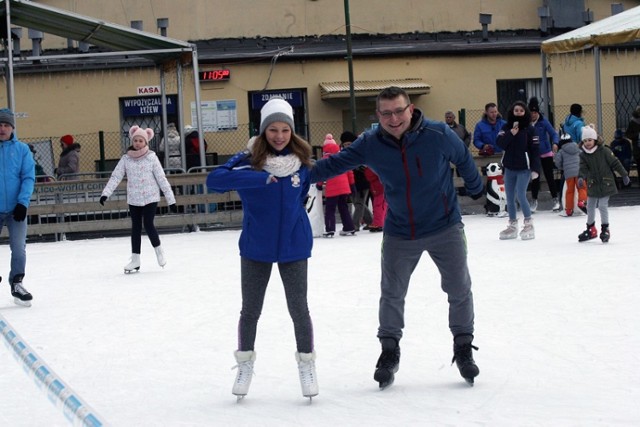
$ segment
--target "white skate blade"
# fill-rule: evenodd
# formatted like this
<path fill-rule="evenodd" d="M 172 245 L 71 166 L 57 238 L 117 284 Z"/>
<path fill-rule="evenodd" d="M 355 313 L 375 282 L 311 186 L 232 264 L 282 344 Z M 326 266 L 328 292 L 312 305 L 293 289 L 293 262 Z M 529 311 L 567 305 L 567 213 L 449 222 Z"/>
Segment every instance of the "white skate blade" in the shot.
<path fill-rule="evenodd" d="M 31 307 L 31 305 L 32 305 L 30 300 L 28 301 L 24 301 L 16 297 L 14 297 L 14 302 L 17 306 L 18 305 L 26 307 Z"/>
<path fill-rule="evenodd" d="M 138 273 L 140 268 L 141 267 L 137 267 L 137 268 L 129 270 L 125 269 L 124 272 L 125 274 L 129 274 Z"/>

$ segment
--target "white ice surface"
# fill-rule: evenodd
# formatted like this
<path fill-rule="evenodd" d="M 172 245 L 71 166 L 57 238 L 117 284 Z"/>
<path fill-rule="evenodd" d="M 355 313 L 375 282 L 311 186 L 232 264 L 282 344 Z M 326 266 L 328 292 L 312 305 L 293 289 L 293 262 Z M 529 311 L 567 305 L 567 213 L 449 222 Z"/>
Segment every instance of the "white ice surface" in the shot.
<path fill-rule="evenodd" d="M 380 392 L 372 376 L 380 347 L 376 338 L 381 233 L 360 232 L 357 236 L 315 240 L 309 267 L 309 304 L 314 324 L 320 394 L 310 404 L 301 395 L 294 356 L 295 344 L 279 276 L 275 267 L 258 328 L 256 372 L 249 395 L 239 404 L 231 393 L 237 323 L 240 307 L 238 230 L 161 235 L 168 265 L 160 269 L 147 239 L 143 235 L 142 266 L 139 274 L 123 275 L 130 249 L 128 237 L 28 244 L 26 287 L 35 296 L 32 308 L 16 307 L 5 283 L 9 266 L 9 245 L 0 246 L 1 272 L 0 313 L 46 364 L 112 426 L 398 426 L 429 425 L 468 426 L 543 426 L 640 425 L 640 323 L 638 319 L 640 292 L 638 257 L 640 207 L 610 208 L 612 241 L 606 245 L 597 240 L 578 244 L 577 235 L 585 226 L 585 216 L 565 218 L 547 211 L 535 213 L 536 240 L 499 241 L 498 234 L 508 221 L 480 216 L 464 216 L 476 310 L 476 359 L 481 371 L 474 388 L 467 386 L 451 364 L 452 340 L 448 330 L 446 295 L 440 290 L 438 273 L 426 253 L 414 273 L 408 295 L 400 370 L 392 387 Z M 0 426 L 68 426 L 69 422 L 0 337 Z"/>

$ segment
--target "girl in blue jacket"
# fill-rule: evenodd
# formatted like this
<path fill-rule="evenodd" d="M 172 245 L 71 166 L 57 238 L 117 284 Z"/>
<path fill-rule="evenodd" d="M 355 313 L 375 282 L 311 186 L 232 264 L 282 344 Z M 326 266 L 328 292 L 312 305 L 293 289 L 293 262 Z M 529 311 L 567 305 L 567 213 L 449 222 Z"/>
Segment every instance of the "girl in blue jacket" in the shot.
<path fill-rule="evenodd" d="M 311 398 L 319 393 L 316 378 L 312 324 L 307 303 L 307 261 L 311 254 L 313 238 L 310 224 L 304 202 L 310 186 L 311 145 L 294 133 L 294 120 L 292 107 L 283 99 L 275 98 L 265 104 L 261 111 L 260 134 L 250 140 L 246 150 L 235 155 L 224 165 L 211 172 L 207 178 L 208 189 L 218 192 L 237 191 L 243 203 L 243 224 L 239 244 L 241 260 L 242 309 L 238 329 L 238 348 L 235 354 L 238 370 L 232 393 L 240 399 L 248 393 L 256 354 L 254 348 L 257 326 L 273 264 L 277 263 L 284 287 L 289 311 L 293 321 L 297 346 L 296 359 L 298 364 L 303 396 Z"/>

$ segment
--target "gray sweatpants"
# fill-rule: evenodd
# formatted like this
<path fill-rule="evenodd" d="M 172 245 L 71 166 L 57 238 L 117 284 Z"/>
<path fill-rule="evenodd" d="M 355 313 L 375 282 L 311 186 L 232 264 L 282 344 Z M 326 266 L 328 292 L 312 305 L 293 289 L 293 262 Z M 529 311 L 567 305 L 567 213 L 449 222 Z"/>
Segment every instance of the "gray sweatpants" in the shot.
<path fill-rule="evenodd" d="M 596 209 L 600 211 L 600 216 L 601 224 L 609 224 L 608 206 L 610 197 L 609 196 L 601 197 L 591 197 L 587 196 L 587 224 L 591 224 L 595 223 Z"/>
<path fill-rule="evenodd" d="M 474 311 L 470 277 L 467 264 L 467 249 L 463 223 L 458 223 L 434 235 L 416 240 L 409 240 L 387 235 L 383 237 L 381 266 L 382 270 L 378 338 L 391 337 L 399 341 L 402 336 L 402 330 L 404 326 L 404 315 L 405 299 L 408 289 L 410 278 L 424 251 L 428 253 L 440 272 L 442 290 L 447 293 L 449 305 L 449 327 L 453 335 L 474 333 Z"/>
<path fill-rule="evenodd" d="M 243 351 L 254 350 L 255 341 L 258 321 L 261 314 L 267 287 L 271 274 L 273 263 L 260 262 L 241 258 L 242 308 L 238 328 L 238 350 Z M 284 286 L 288 309 L 293 322 L 297 347 L 297 351 L 301 353 L 311 353 L 314 347 L 313 342 L 313 329 L 307 303 L 307 259 L 288 263 L 278 263 L 279 272 Z"/>

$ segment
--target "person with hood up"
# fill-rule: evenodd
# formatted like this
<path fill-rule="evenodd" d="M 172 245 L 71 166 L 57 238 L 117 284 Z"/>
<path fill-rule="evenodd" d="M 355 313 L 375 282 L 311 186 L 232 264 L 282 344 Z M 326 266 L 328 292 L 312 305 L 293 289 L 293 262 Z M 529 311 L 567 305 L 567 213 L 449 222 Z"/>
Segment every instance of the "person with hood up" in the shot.
<path fill-rule="evenodd" d="M 163 156 L 168 156 L 168 168 L 175 169 L 182 169 L 181 142 L 180 135 L 174 123 L 169 123 L 167 126 L 166 137 L 163 138 L 158 148 L 159 153 Z"/>
<path fill-rule="evenodd" d="M 228 162 L 209 173 L 206 183 L 210 190 L 221 193 L 236 190 L 242 200 L 243 212 L 242 230 L 239 241 L 240 257 L 242 306 L 238 327 L 238 347 L 234 354 L 238 370 L 231 392 L 240 399 L 247 395 L 253 375 L 256 357 L 255 344 L 257 327 L 274 262 L 277 264 L 284 288 L 288 310 L 293 322 L 296 345 L 295 357 L 303 396 L 310 398 L 317 395 L 319 391 L 315 367 L 314 333 L 307 301 L 307 269 L 313 243 L 312 230 L 304 202 L 309 191 L 311 181 L 309 169 L 312 164 L 312 152 L 310 144 L 295 133 L 293 109 L 287 101 L 281 98 L 272 98 L 261 108 L 260 134 L 250 139 L 246 150 L 236 154 Z"/>
<path fill-rule="evenodd" d="M 26 267 L 27 211 L 34 188 L 35 178 L 35 164 L 32 154 L 28 145 L 18 140 L 15 134 L 15 116 L 9 108 L 0 109 L 0 232 L 6 224 L 9 237 L 9 245 L 11 253 L 9 278 L 10 290 L 16 304 L 30 307 L 33 298 L 23 285 Z"/>
<path fill-rule="evenodd" d="M 584 242 L 598 237 L 595 221 L 596 208 L 600 212 L 601 228 L 600 238 L 603 243 L 607 243 L 610 238 L 608 207 L 609 197 L 617 193 L 614 171 L 618 173 L 622 178 L 624 185 L 629 185 L 630 181 L 627 171 L 609 148 L 600 141 L 593 123 L 582 128 L 582 150 L 580 158 L 579 186 L 587 185 L 587 229 L 578 235 L 579 242 Z"/>
<path fill-rule="evenodd" d="M 563 144 L 561 148 L 554 156 L 554 163 L 557 168 L 562 170 L 565 181 L 564 207 L 566 216 L 572 216 L 574 212 L 574 206 L 576 206 L 575 197 L 576 188 L 578 192 L 577 201 L 577 207 L 585 213 L 587 212 L 586 206 L 587 200 L 587 194 L 586 187 L 582 186 L 578 186 L 578 179 L 580 164 L 580 154 L 581 150 L 578 143 L 572 141 L 568 141 Z"/>
<path fill-rule="evenodd" d="M 521 240 L 530 240 L 535 238 L 535 231 L 532 218 L 532 212 L 526 196 L 527 188 L 531 179 L 536 179 L 540 173 L 539 138 L 535 129 L 531 124 L 531 114 L 524 102 L 516 101 L 509 108 L 507 123 L 503 127 L 498 135 L 496 144 L 504 150 L 503 159 L 505 189 L 509 219 L 508 227 L 499 233 L 500 240 L 515 239 L 518 235 L 518 225 L 516 201 L 520 204 L 524 218 L 524 224 L 520 234 Z"/>
<path fill-rule="evenodd" d="M 73 136 L 68 134 L 60 137 L 60 146 L 62 150 L 57 168 L 55 172 L 57 179 L 62 180 L 73 180 L 78 179 L 77 173 L 79 173 L 80 159 L 80 152 L 81 146 L 79 143 L 75 143 Z"/>
<path fill-rule="evenodd" d="M 564 131 L 570 135 L 572 141 L 576 143 L 581 143 L 582 128 L 586 125 L 582 116 L 583 112 L 583 107 L 579 104 L 575 103 L 570 106 L 570 113 L 565 119 L 563 126 Z"/>
<path fill-rule="evenodd" d="M 154 221 L 161 190 L 172 213 L 177 212 L 176 199 L 162 167 L 155 153 L 149 149 L 149 142 L 154 136 L 153 128 L 144 129 L 134 124 L 129 131 L 129 136 L 132 143 L 114 169 L 108 182 L 103 190 L 99 203 L 104 206 L 105 201 L 111 196 L 123 178 L 127 176 L 127 200 L 131 217 L 132 226 L 131 237 L 131 260 L 124 268 L 125 274 L 139 271 L 141 264 L 140 256 L 141 252 L 141 238 L 143 225 L 156 254 L 158 264 L 163 268 L 166 264 L 166 259 Z"/>
<path fill-rule="evenodd" d="M 408 93 L 402 88 L 391 86 L 382 90 L 376 98 L 376 112 L 380 126 L 361 134 L 354 143 L 337 154 L 316 162 L 310 175 L 314 183 L 363 165 L 370 167 L 378 176 L 383 185 L 388 207 L 382 236 L 380 297 L 378 314 L 379 324 L 377 336 L 382 348 L 374 373 L 374 379 L 382 390 L 393 383 L 400 364 L 400 341 L 403 334 L 405 301 L 411 276 L 424 252 L 434 261 L 441 276 L 440 287 L 447 293 L 449 306 L 448 325 L 453 338 L 453 355 L 460 374 L 470 384 L 480 372 L 473 358 L 474 309 L 470 275 L 467 262 L 467 248 L 459 203 L 451 175 L 451 164 L 457 167 L 464 180 L 467 192 L 475 199 L 482 197 L 484 185 L 470 151 L 446 123 L 427 119 L 411 102 Z"/>
<path fill-rule="evenodd" d="M 324 187 L 325 205 L 325 231 L 322 237 L 333 237 L 336 229 L 336 217 L 335 212 L 337 206 L 342 224 L 342 229 L 339 234 L 342 236 L 351 236 L 355 235 L 356 231 L 348 206 L 348 199 L 351 192 L 351 185 L 355 183 L 352 170 L 329 179 L 324 184 L 321 182 L 317 184 L 319 190 Z M 323 159 L 339 152 L 340 148 L 333 138 L 332 134 L 327 134 L 322 147 L 323 153 Z"/>

